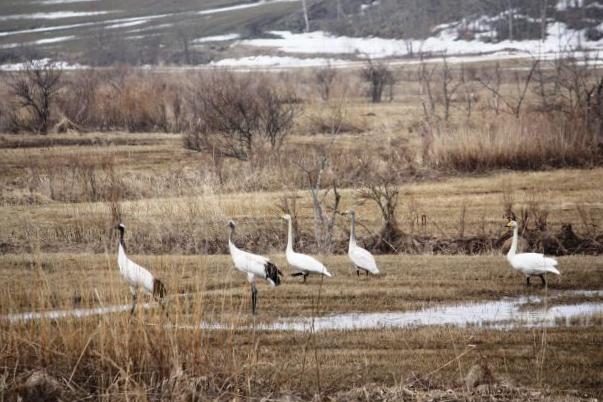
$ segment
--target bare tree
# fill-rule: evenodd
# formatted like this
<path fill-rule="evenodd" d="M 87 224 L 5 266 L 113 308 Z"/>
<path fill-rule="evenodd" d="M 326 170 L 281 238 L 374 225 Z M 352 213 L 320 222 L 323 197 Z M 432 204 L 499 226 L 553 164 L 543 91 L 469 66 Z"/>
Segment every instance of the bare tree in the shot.
<path fill-rule="evenodd" d="M 445 54 L 442 58 L 442 70 L 441 74 L 442 84 L 442 92 L 444 104 L 444 121 L 448 121 L 449 117 L 451 104 L 457 90 L 463 84 L 464 80 L 464 68 L 461 66 L 460 77 L 455 77 L 447 62 Z"/>
<path fill-rule="evenodd" d="M 308 12 L 307 0 L 302 0 L 302 9 L 304 18 L 305 26 L 305 32 L 309 32 L 310 30 L 310 26 Z"/>
<path fill-rule="evenodd" d="M 507 112 L 518 118 L 520 117 L 521 111 L 530 85 L 540 61 L 538 60 L 534 60 L 527 75 L 525 77 L 521 77 L 519 73 L 515 73 L 516 93 L 513 95 L 508 95 L 506 96 L 501 93 L 499 89 L 478 77 L 478 81 L 495 96 L 497 100 L 500 100 L 505 107 Z"/>
<path fill-rule="evenodd" d="M 193 89 L 191 101 L 197 123 L 185 137 L 185 147 L 214 154 L 218 153 L 223 157 L 230 157 L 245 161 L 250 159 L 255 152 L 267 144 L 273 152 L 278 150 L 291 129 L 297 108 L 290 100 L 290 96 L 283 95 L 265 78 L 256 79 L 250 76 L 237 76 L 231 73 L 214 74 Z"/>
<path fill-rule="evenodd" d="M 468 121 L 471 117 L 474 107 L 478 100 L 478 96 L 474 87 L 474 85 L 467 75 L 464 72 L 461 76 L 463 92 L 463 96 L 465 101 L 465 105 L 466 117 Z"/>
<path fill-rule="evenodd" d="M 547 33 L 547 20 L 548 0 L 540 0 L 541 2 L 541 41 L 545 41 Z"/>
<path fill-rule="evenodd" d="M 434 91 L 432 87 L 434 81 L 433 77 L 436 71 L 436 65 L 430 68 L 424 60 L 423 55 L 421 53 L 419 69 L 418 68 L 417 77 L 420 84 L 421 99 L 422 109 L 425 117 L 426 129 L 423 134 L 423 139 L 428 140 L 427 143 L 431 144 L 431 139 L 433 139 L 433 132 L 434 128 L 439 132 L 438 116 L 436 112 L 436 104 L 434 96 Z"/>
<path fill-rule="evenodd" d="M 336 218 L 339 213 L 339 208 L 341 196 L 338 190 L 337 178 L 330 169 L 330 161 L 326 150 L 324 148 L 316 152 L 308 158 L 307 155 L 294 163 L 303 171 L 307 178 L 309 191 L 311 195 L 314 217 L 314 225 L 315 237 L 318 249 L 322 253 L 329 254 L 332 250 L 332 243 Z M 328 204 L 331 197 L 331 205 Z"/>
<path fill-rule="evenodd" d="M 360 200 L 374 202 L 378 207 L 382 217 L 383 224 L 376 242 L 373 248 L 383 251 L 390 252 L 397 252 L 396 244 L 398 244 L 403 234 L 399 227 L 396 216 L 396 209 L 398 205 L 398 199 L 400 191 L 401 175 L 402 170 L 398 168 L 396 169 L 390 168 L 393 166 L 399 166 L 409 161 L 405 160 L 406 156 L 393 150 L 386 156 L 386 160 L 378 162 L 367 162 L 368 169 L 371 173 L 361 182 L 361 187 L 358 191 L 358 196 Z"/>
<path fill-rule="evenodd" d="M 325 67 L 318 70 L 315 75 L 315 80 L 316 86 L 321 97 L 325 101 L 329 101 L 331 94 L 333 85 L 335 81 L 337 75 L 337 71 L 330 64 Z"/>
<path fill-rule="evenodd" d="M 9 78 L 8 86 L 10 91 L 10 95 L 14 96 L 19 107 L 26 110 L 31 113 L 33 120 L 29 128 L 41 134 L 46 134 L 49 128 L 52 104 L 61 86 L 61 80 L 62 70 L 55 63 L 47 61 L 36 61 L 27 63 L 24 70 Z"/>
<path fill-rule="evenodd" d="M 342 6 L 341 0 L 336 0 L 337 18 L 338 21 L 344 18 L 345 17 L 345 13 L 343 9 L 343 4 Z"/>
<path fill-rule="evenodd" d="M 369 59 L 366 66 L 361 71 L 361 76 L 365 81 L 369 83 L 369 96 L 374 103 L 381 102 L 384 89 L 389 85 L 393 86 L 395 83 L 395 77 L 392 71 L 384 64 L 375 64 Z"/>
<path fill-rule="evenodd" d="M 190 45 L 191 38 L 190 32 L 185 28 L 181 27 L 176 29 L 176 38 L 182 47 L 184 59 L 185 64 L 189 65 L 191 64 Z"/>
<path fill-rule="evenodd" d="M 513 37 L 514 31 L 514 16 L 515 10 L 513 6 L 512 0 L 504 0 L 503 5 L 506 9 L 506 13 L 508 28 L 508 40 L 513 41 L 514 39 L 514 35 Z"/>

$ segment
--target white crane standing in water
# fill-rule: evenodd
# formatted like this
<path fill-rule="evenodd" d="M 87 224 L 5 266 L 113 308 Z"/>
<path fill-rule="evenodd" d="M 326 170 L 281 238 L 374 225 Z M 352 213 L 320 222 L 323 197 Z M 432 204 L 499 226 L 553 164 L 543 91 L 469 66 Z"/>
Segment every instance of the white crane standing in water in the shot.
<path fill-rule="evenodd" d="M 360 270 L 365 270 L 367 277 L 369 273 L 375 274 L 379 274 L 379 270 L 377 267 L 375 259 L 370 252 L 356 244 L 355 229 L 355 210 L 349 210 L 344 213 L 351 216 L 351 227 L 349 244 L 348 255 L 357 271 L 357 275 L 360 276 Z"/>
<path fill-rule="evenodd" d="M 275 264 L 265 257 L 247 252 L 237 248 L 232 239 L 235 228 L 235 224 L 232 220 L 228 222 L 229 230 L 229 249 L 235 268 L 240 271 L 247 274 L 247 278 L 251 286 L 252 308 L 252 312 L 255 316 L 257 305 L 257 297 L 256 278 L 266 279 L 270 285 L 274 287 L 279 285 L 281 272 Z"/>
<path fill-rule="evenodd" d="M 536 253 L 521 253 L 517 254 L 518 236 L 518 222 L 510 220 L 506 226 L 513 229 L 513 235 L 512 244 L 507 254 L 507 259 L 511 266 L 526 276 L 526 285 L 530 287 L 530 276 L 539 276 L 543 286 L 546 286 L 545 274 L 549 272 L 560 276 L 560 273 L 556 267 L 558 263 L 554 258 L 546 257 L 542 254 Z"/>
<path fill-rule="evenodd" d="M 126 248 L 124 239 L 125 229 L 125 225 L 121 222 L 117 227 L 120 233 L 118 249 L 118 265 L 122 276 L 129 285 L 132 296 L 132 307 L 130 313 L 133 314 L 136 306 L 138 290 L 141 289 L 146 293 L 152 295 L 155 300 L 162 302 L 166 294 L 166 289 L 163 283 L 152 275 L 148 270 L 129 259 L 126 253 Z M 163 302 L 161 305 L 164 308 Z"/>
<path fill-rule="evenodd" d="M 312 256 L 307 255 L 295 252 L 293 249 L 293 244 L 294 240 L 293 236 L 292 219 L 290 215 L 286 214 L 282 216 L 288 223 L 288 238 L 286 250 L 286 257 L 288 264 L 292 266 L 297 272 L 291 275 L 296 276 L 303 276 L 303 281 L 305 284 L 307 276 L 311 273 L 315 273 L 330 277 L 332 276 L 324 265 Z"/>

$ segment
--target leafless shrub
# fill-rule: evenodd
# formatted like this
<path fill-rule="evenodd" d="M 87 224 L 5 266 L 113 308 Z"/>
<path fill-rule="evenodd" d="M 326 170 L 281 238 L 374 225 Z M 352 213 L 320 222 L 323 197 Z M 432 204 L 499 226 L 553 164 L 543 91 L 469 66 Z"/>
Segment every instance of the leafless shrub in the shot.
<path fill-rule="evenodd" d="M 544 90 L 541 99 L 545 97 L 549 99 L 549 107 L 544 111 L 559 111 L 566 117 L 567 128 L 591 137 L 593 141 L 593 147 L 597 147 L 603 140 L 603 79 L 595 70 L 595 66 L 587 56 L 579 60 L 575 58 L 556 60 L 553 75 L 544 78 L 548 83 L 548 91 Z"/>
<path fill-rule="evenodd" d="M 332 67 L 333 66 L 327 65 L 329 66 L 319 69 L 315 74 L 315 84 L 318 92 L 322 100 L 327 101 L 330 99 L 332 92 L 333 86 L 335 82 L 337 75 L 337 70 Z"/>
<path fill-rule="evenodd" d="M 378 207 L 381 214 L 383 224 L 373 248 L 380 251 L 387 252 L 398 252 L 397 247 L 403 234 L 399 227 L 396 215 L 396 210 L 398 206 L 398 198 L 400 191 L 400 186 L 403 180 L 404 169 L 392 169 L 391 166 L 404 166 L 410 163 L 409 154 L 390 145 L 390 150 L 383 157 L 376 160 L 366 161 L 366 169 L 369 173 L 360 182 L 360 187 L 357 194 L 360 200 L 374 202 Z"/>
<path fill-rule="evenodd" d="M 317 150 L 308 157 L 299 158 L 295 163 L 307 178 L 307 185 L 312 199 L 312 203 L 314 218 L 314 226 L 315 238 L 318 250 L 322 253 L 328 254 L 332 252 L 334 231 L 336 220 L 339 210 L 341 196 L 338 190 L 338 182 L 337 177 L 331 169 L 331 162 L 325 150 Z"/>
<path fill-rule="evenodd" d="M 376 64 L 369 60 L 368 60 L 367 64 L 361 71 L 361 76 L 363 80 L 369 84 L 369 97 L 373 103 L 378 103 L 382 101 L 383 92 L 386 87 L 392 87 L 395 83 L 395 77 L 391 69 L 384 64 Z"/>
<path fill-rule="evenodd" d="M 444 109 L 443 121 L 448 121 L 450 114 L 450 109 L 456 93 L 459 88 L 464 84 L 464 68 L 461 68 L 459 72 L 455 74 L 448 64 L 445 54 L 442 58 L 441 75 L 441 87 L 442 101 Z"/>
<path fill-rule="evenodd" d="M 108 157 L 89 159 L 75 153 L 59 160 L 53 159 L 41 161 L 32 165 L 31 177 L 36 179 L 32 182 L 32 191 L 40 191 L 47 194 L 51 200 L 66 202 L 89 202 L 104 201 L 115 202 L 129 198 L 129 191 L 115 170 L 114 158 Z"/>
<path fill-rule="evenodd" d="M 514 81 L 516 86 L 515 93 L 508 95 L 502 94 L 500 90 L 500 75 L 495 75 L 496 81 L 492 84 L 482 78 L 478 78 L 478 80 L 496 99 L 496 104 L 497 106 L 499 101 L 505 106 L 504 110 L 517 118 L 520 117 L 526 96 L 531 83 L 535 75 L 536 70 L 540 63 L 540 60 L 533 60 L 527 74 L 523 75 L 519 72 L 516 71 L 514 75 Z"/>
<path fill-rule="evenodd" d="M 366 121 L 362 118 L 350 114 L 349 101 L 346 91 L 342 93 L 332 96 L 330 100 L 320 105 L 320 107 L 308 113 L 306 117 L 307 124 L 303 128 L 303 133 L 315 134 L 322 133 L 327 133 L 333 135 L 344 133 L 360 133 L 366 131 Z"/>
<path fill-rule="evenodd" d="M 20 128 L 29 131 L 34 131 L 45 135 L 49 130 L 51 119 L 51 110 L 56 96 L 61 86 L 61 79 L 62 71 L 57 65 L 52 62 L 46 61 L 33 61 L 27 63 L 24 70 L 14 74 L 9 78 L 8 85 L 10 91 L 10 95 L 14 98 L 18 108 L 25 111 L 28 115 L 30 119 L 21 120 L 16 122 Z"/>
<path fill-rule="evenodd" d="M 58 106 L 61 112 L 67 119 L 81 127 L 93 128 L 98 128 L 98 92 L 101 83 L 97 72 L 92 70 L 82 74 L 77 74 L 65 81 L 65 89 L 57 99 Z"/>
<path fill-rule="evenodd" d="M 191 101 L 193 105 L 196 124 L 185 138 L 185 147 L 209 153 L 219 152 L 222 156 L 245 160 L 250 160 L 257 151 L 268 146 L 271 151 L 278 151 L 292 127 L 297 105 L 285 100 L 292 98 L 277 92 L 266 78 L 255 79 L 248 75 L 240 76 L 230 73 L 212 75 L 194 88 Z"/>

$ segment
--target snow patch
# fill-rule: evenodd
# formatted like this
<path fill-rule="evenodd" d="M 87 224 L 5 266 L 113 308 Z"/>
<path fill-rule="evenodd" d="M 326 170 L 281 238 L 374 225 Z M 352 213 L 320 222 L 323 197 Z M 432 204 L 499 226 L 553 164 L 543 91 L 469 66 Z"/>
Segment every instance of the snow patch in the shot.
<path fill-rule="evenodd" d="M 226 12 L 234 11 L 251 8 L 257 7 L 265 5 L 277 3 L 294 2 L 300 2 L 300 0 L 261 0 L 254 3 L 239 4 L 237 5 L 225 7 L 211 9 L 199 11 L 196 13 L 199 15 L 208 15 Z"/>
<path fill-rule="evenodd" d="M 74 28 L 88 26 L 98 24 L 95 22 L 90 22 L 86 23 L 82 23 L 76 24 L 64 25 L 49 27 L 44 27 L 24 30 L 12 31 L 0 32 L 0 37 L 20 34 L 24 34 L 44 32 L 49 32 L 59 30 L 73 29 Z"/>
<path fill-rule="evenodd" d="M 28 14 L 17 14 L 4 16 L 0 16 L 0 21 L 14 20 L 23 19 L 60 19 L 67 18 L 84 17 L 91 16 L 102 15 L 110 13 L 115 11 L 105 11 L 85 12 L 63 11 L 59 11 L 57 12 L 43 12 Z"/>
<path fill-rule="evenodd" d="M 407 40 L 387 39 L 374 37 L 362 38 L 339 36 L 333 36 L 325 32 L 319 31 L 304 33 L 293 33 L 286 31 L 272 31 L 273 34 L 281 38 L 243 40 L 241 44 L 258 47 L 274 48 L 286 53 L 307 54 L 340 54 L 357 55 L 363 58 L 380 58 L 410 56 L 410 48 L 415 53 L 419 53 L 435 55 L 477 55 L 508 51 L 522 52 L 526 55 L 534 56 L 549 53 L 561 53 L 577 48 L 596 49 L 603 49 L 603 41 L 588 41 L 583 31 L 569 30 L 564 23 L 556 22 L 548 25 L 547 29 L 548 35 L 544 41 L 537 40 L 511 41 L 507 40 L 494 43 L 487 43 L 477 40 L 457 40 L 457 28 L 447 27 L 436 35 L 425 40 Z"/>
<path fill-rule="evenodd" d="M 46 5 L 64 4 L 73 3 L 91 2 L 100 1 L 98 0 L 42 0 L 34 2 L 37 4 Z"/>
<path fill-rule="evenodd" d="M 125 28 L 130 27 L 141 25 L 146 23 L 150 20 L 146 19 L 136 19 L 138 20 L 134 20 L 126 22 L 117 23 L 106 26 L 107 29 Z"/>
<path fill-rule="evenodd" d="M 230 34 L 218 35 L 198 38 L 193 40 L 192 43 L 200 43 L 217 42 L 221 42 L 235 40 L 240 38 L 240 34 L 234 33 Z"/>
<path fill-rule="evenodd" d="M 50 44 L 70 40 L 75 38 L 75 36 L 63 36 L 61 37 L 56 37 L 52 38 L 42 39 L 32 42 L 32 44 L 39 45 Z"/>
<path fill-rule="evenodd" d="M 233 58 L 225 59 L 210 63 L 210 65 L 220 67 L 249 67 L 266 68 L 275 67 L 279 68 L 300 67 L 312 67 L 332 65 L 345 64 L 346 62 L 342 60 L 322 58 L 300 58 L 284 56 L 249 56 L 251 57 Z"/>
<path fill-rule="evenodd" d="M 67 62 L 63 61 L 53 61 L 48 58 L 41 59 L 35 60 L 30 63 L 9 63 L 0 65 L 0 71 L 21 71 L 25 70 L 30 66 L 43 66 L 49 63 L 53 62 L 55 68 L 63 70 L 75 70 L 89 68 L 83 65 L 77 64 L 71 64 Z"/>
<path fill-rule="evenodd" d="M 579 8 L 583 7 L 584 3 L 584 0 L 559 0 L 556 5 L 556 10 L 559 11 L 565 11 L 572 8 Z"/>
<path fill-rule="evenodd" d="M 378 1 L 380 0 L 375 0 L 368 4 L 361 4 L 360 8 L 362 13 L 363 12 L 366 11 L 366 10 L 372 8 L 370 7 L 378 6 L 380 2 Z"/>

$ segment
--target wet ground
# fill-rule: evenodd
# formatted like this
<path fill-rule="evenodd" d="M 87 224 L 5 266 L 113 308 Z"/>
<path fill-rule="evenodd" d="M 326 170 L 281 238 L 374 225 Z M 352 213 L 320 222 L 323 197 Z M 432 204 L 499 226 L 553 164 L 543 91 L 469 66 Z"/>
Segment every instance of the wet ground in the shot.
<path fill-rule="evenodd" d="M 457 326 L 461 327 L 474 326 L 496 329 L 509 329 L 542 326 L 551 327 L 578 325 L 592 325 L 603 313 L 603 290 L 571 290 L 567 291 L 551 291 L 544 295 L 524 295 L 517 297 L 506 297 L 499 300 L 470 303 L 443 304 L 414 311 L 394 311 L 374 313 L 356 313 L 334 314 L 317 317 L 282 317 L 270 322 L 257 322 L 251 323 L 247 320 L 236 323 L 228 323 L 213 321 L 204 321 L 197 325 L 167 324 L 182 329 L 197 329 L 195 328 L 277 331 L 316 331 L 403 328 L 426 326 Z M 82 318 L 97 315 L 128 312 L 132 305 L 118 305 L 85 309 L 59 310 L 13 314 L 1 316 L 0 320 L 14 323 L 41 319 L 56 320 L 67 318 Z M 156 303 L 146 303 L 138 306 L 145 309 L 158 307 Z M 563 303 L 564 299 L 580 297 L 581 302 Z"/>

